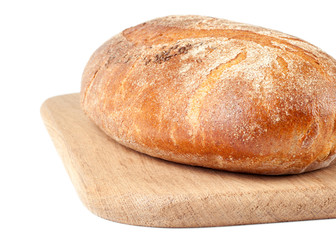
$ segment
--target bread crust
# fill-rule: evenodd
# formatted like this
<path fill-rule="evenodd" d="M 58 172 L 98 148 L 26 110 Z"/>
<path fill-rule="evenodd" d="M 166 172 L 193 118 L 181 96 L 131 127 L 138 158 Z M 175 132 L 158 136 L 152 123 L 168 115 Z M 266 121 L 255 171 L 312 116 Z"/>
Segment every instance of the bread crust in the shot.
<path fill-rule="evenodd" d="M 125 30 L 104 43 L 91 57 L 83 73 L 81 92 L 81 105 L 86 114 L 108 135 L 119 143 L 138 151 L 167 160 L 187 164 L 231 171 L 272 175 L 301 173 L 329 166 L 336 158 L 335 146 L 336 140 L 336 61 L 318 48 L 300 39 L 277 31 L 221 19 L 199 16 L 170 16 L 152 20 Z"/>

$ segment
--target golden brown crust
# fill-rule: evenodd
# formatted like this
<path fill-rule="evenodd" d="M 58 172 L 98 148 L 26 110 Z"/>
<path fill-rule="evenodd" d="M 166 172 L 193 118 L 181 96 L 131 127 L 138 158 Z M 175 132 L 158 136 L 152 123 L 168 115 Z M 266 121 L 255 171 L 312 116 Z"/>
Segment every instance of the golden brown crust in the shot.
<path fill-rule="evenodd" d="M 232 171 L 265 174 L 293 174 L 309 171 L 328 166 L 336 157 L 335 149 L 336 137 L 336 61 L 318 48 L 293 36 L 264 28 L 207 17 L 195 16 L 170 16 L 153 20 L 125 30 L 102 45 L 92 56 L 84 71 L 81 92 L 82 107 L 88 116 L 111 137 L 122 144 L 141 152 L 168 160 L 188 164 Z"/>

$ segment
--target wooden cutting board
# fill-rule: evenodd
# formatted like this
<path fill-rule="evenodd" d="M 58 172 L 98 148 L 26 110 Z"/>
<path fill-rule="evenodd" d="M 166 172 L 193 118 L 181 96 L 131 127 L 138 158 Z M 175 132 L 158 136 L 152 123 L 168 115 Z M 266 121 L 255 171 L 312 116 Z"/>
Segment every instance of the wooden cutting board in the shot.
<path fill-rule="evenodd" d="M 46 126 L 57 149 L 63 160 L 65 167 L 80 198 L 87 208 L 100 217 L 118 222 L 135 225 L 163 227 L 193 227 L 216 226 L 278 222 L 314 219 L 336 218 L 336 165 L 328 168 L 305 174 L 288 176 L 264 176 L 233 173 L 173 163 L 142 154 L 125 147 L 112 140 L 96 127 L 81 111 L 79 103 L 79 94 L 71 94 L 51 98 L 45 101 L 41 108 L 41 113 Z"/>

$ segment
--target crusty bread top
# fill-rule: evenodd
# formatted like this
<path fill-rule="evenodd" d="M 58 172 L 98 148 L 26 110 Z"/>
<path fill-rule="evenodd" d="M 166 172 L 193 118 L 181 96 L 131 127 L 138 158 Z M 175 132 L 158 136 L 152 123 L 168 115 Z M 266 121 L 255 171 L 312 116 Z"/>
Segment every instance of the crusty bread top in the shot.
<path fill-rule="evenodd" d="M 94 122 L 110 136 L 117 141 L 136 150 L 168 160 L 190 164 L 234 171 L 268 174 L 283 174 L 304 172 L 327 166 L 335 160 L 336 72 L 336 61 L 318 48 L 298 38 L 277 31 L 216 18 L 197 16 L 170 16 L 153 20 L 125 30 L 105 43 L 93 54 L 83 73 L 81 96 L 83 109 Z"/>

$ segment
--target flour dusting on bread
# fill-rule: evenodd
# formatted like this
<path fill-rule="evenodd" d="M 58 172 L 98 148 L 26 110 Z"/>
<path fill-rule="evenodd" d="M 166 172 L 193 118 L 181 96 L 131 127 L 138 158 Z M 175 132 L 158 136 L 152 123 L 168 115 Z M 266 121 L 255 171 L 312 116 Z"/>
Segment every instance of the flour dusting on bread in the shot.
<path fill-rule="evenodd" d="M 152 20 L 125 30 L 109 40 L 98 49 L 91 58 L 83 74 L 81 98 L 84 111 L 101 129 L 118 142 L 136 150 L 171 161 L 232 171 L 266 174 L 293 174 L 325 167 L 334 162 L 336 138 L 335 122 L 336 110 L 336 61 L 317 47 L 298 38 L 278 31 L 232 21 L 202 16 L 170 16 Z"/>

